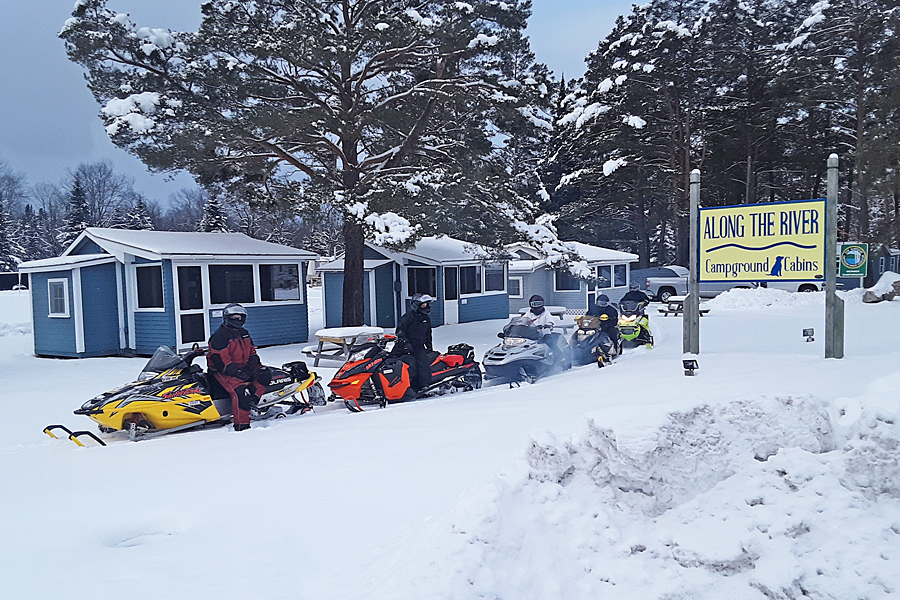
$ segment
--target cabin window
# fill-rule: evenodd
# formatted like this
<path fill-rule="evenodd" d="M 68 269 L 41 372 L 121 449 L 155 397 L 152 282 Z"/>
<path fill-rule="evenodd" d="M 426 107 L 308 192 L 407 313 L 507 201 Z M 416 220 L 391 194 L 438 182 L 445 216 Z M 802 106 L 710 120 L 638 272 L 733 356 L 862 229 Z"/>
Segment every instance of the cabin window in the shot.
<path fill-rule="evenodd" d="M 192 314 L 185 314 L 180 316 L 182 344 L 196 342 L 202 342 L 206 340 L 205 327 L 205 313 L 194 313 Z"/>
<path fill-rule="evenodd" d="M 69 318 L 68 285 L 68 279 L 48 279 L 48 286 L 49 310 L 49 317 L 65 318 Z"/>
<path fill-rule="evenodd" d="M 248 303 L 253 303 L 255 296 L 254 292 L 253 269 L 252 265 L 209 265 L 210 291 L 211 304 Z"/>
<path fill-rule="evenodd" d="M 461 294 L 477 294 L 481 293 L 481 266 L 466 266 L 464 267 L 460 267 L 460 290 Z"/>
<path fill-rule="evenodd" d="M 602 266 L 597 266 L 597 276 L 598 280 L 597 285 L 598 288 L 610 288 L 612 285 L 612 267 L 608 265 Z"/>
<path fill-rule="evenodd" d="M 411 267 L 407 269 L 408 287 L 408 292 L 410 297 L 418 293 L 427 294 L 433 297 L 437 297 L 436 288 L 436 268 L 421 268 Z"/>
<path fill-rule="evenodd" d="M 883 274 L 885 271 L 885 258 L 880 256 L 879 261 L 879 271 L 878 269 L 879 274 Z"/>
<path fill-rule="evenodd" d="M 614 265 L 614 287 L 622 287 L 627 285 L 627 270 L 626 265 Z"/>
<path fill-rule="evenodd" d="M 459 296 L 458 275 L 458 267 L 444 267 L 444 299 L 449 301 L 458 300 Z"/>
<path fill-rule="evenodd" d="M 154 308 L 164 308 L 163 295 L 162 266 L 157 265 L 152 266 L 144 266 L 136 267 L 137 291 L 137 308 L 141 309 Z"/>
<path fill-rule="evenodd" d="M 489 264 L 485 266 L 485 292 L 496 291 L 503 291 L 505 288 L 505 268 L 503 264 Z"/>
<path fill-rule="evenodd" d="M 299 269 L 298 264 L 276 264 L 268 265 L 262 264 L 260 270 L 261 301 L 276 301 L 301 300 L 301 293 Z"/>
<path fill-rule="evenodd" d="M 179 306 L 182 311 L 200 309 L 204 308 L 203 307 L 201 268 L 198 266 L 179 266 L 177 269 L 178 276 L 179 298 Z"/>
<path fill-rule="evenodd" d="M 555 271 L 555 291 L 577 291 L 581 289 L 581 280 L 579 279 L 568 270 L 559 269 Z"/>
<path fill-rule="evenodd" d="M 523 287 L 523 276 L 512 276 L 508 278 L 508 282 L 509 298 L 524 298 Z"/>

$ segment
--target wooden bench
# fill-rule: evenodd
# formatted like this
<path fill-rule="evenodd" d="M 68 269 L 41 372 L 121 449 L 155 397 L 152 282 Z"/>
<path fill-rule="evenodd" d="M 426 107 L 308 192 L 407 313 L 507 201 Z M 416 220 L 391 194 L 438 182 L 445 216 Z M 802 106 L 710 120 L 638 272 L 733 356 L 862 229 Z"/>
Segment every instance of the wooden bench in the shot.
<path fill-rule="evenodd" d="M 665 308 L 657 308 L 658 312 L 664 316 L 673 315 L 675 316 L 682 315 L 684 311 L 684 302 L 687 298 L 683 296 L 672 296 L 667 300 Z M 700 317 L 708 313 L 710 309 L 706 308 L 700 308 Z"/>
<path fill-rule="evenodd" d="M 356 341 L 359 336 L 370 336 L 376 339 L 383 337 L 384 333 L 383 329 L 379 327 L 363 327 L 356 327 L 326 328 L 316 332 L 317 346 L 310 346 L 304 349 L 303 353 L 314 359 L 314 366 L 318 366 L 321 359 L 346 361 L 349 356 L 351 347 Z"/>

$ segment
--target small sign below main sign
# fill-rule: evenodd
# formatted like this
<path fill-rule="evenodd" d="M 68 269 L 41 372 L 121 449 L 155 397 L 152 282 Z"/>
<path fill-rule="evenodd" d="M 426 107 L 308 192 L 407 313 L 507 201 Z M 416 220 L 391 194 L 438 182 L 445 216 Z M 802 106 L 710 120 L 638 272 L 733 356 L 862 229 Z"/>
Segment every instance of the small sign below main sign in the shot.
<path fill-rule="evenodd" d="M 825 199 L 721 207 L 700 208 L 699 213 L 699 257 L 698 280 L 702 282 L 721 281 L 793 281 L 825 279 Z"/>
<path fill-rule="evenodd" d="M 865 277 L 867 274 L 868 256 L 868 243 L 839 243 L 839 277 Z"/>

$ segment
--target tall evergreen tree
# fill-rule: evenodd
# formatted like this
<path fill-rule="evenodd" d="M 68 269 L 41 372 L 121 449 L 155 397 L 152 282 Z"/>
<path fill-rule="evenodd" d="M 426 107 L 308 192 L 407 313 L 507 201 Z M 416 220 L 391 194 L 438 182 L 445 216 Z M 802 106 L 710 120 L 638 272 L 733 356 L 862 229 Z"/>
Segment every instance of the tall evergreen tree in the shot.
<path fill-rule="evenodd" d="M 66 216 L 58 234 L 56 237 L 60 245 L 65 248 L 81 234 L 86 228 L 90 226 L 89 215 L 89 208 L 85 192 L 82 186 L 80 177 L 76 174 L 74 178 L 68 199 Z"/>
<path fill-rule="evenodd" d="M 3 201 L 0 196 L 0 271 L 16 271 L 18 263 L 22 260 L 23 252 L 21 247 L 16 238 L 15 224 L 9 213 L 8 207 L 8 203 Z"/>
<path fill-rule="evenodd" d="M 211 195 L 204 209 L 204 214 L 198 226 L 198 231 L 202 232 L 223 233 L 229 232 L 226 213 L 221 203 L 216 196 Z"/>
<path fill-rule="evenodd" d="M 493 140 L 509 131 L 535 126 L 535 91 L 542 87 L 539 70 L 523 68 L 523 61 L 502 60 L 504 52 L 526 59 L 524 31 L 531 0 L 450 2 L 445 0 L 313 0 L 287 3 L 276 0 L 212 0 L 203 4 L 203 22 L 196 34 L 138 28 L 100 0 L 81 0 L 61 33 L 71 59 L 87 68 L 89 86 L 99 103 L 111 139 L 157 170 L 186 169 L 196 174 L 203 186 L 243 197 L 258 196 L 287 204 L 330 203 L 341 212 L 345 255 L 343 323 L 350 326 L 363 323 L 363 252 L 365 239 L 392 245 L 403 245 L 453 219 L 453 228 L 495 237 L 498 229 L 527 235 L 534 206 L 518 186 Z M 490 215 L 493 227 L 483 227 L 484 215 Z"/>
<path fill-rule="evenodd" d="M 143 198 L 139 196 L 133 207 L 127 213 L 125 217 L 124 224 L 124 229 L 141 230 L 150 230 L 154 229 L 150 216 L 144 203 Z"/>

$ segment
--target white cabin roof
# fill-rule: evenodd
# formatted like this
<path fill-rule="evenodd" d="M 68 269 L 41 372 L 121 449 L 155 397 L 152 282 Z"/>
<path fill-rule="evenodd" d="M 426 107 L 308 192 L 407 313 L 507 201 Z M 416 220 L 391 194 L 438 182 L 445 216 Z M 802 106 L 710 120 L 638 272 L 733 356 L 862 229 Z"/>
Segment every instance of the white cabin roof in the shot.
<path fill-rule="evenodd" d="M 63 256 L 44 259 L 23 262 L 18 265 L 19 272 L 43 272 L 52 271 L 56 269 L 65 270 L 75 267 L 82 267 L 111 262 L 115 260 L 113 256 L 106 254 L 85 254 L 81 255 Z"/>
<path fill-rule="evenodd" d="M 638 255 L 631 253 L 595 246 L 578 242 L 564 242 L 564 244 L 581 256 L 589 265 L 608 264 L 624 264 L 633 262 L 639 259 Z M 507 245 L 508 250 L 515 253 L 520 252 L 536 257 L 532 259 L 522 259 L 510 261 L 509 266 L 509 272 L 529 273 L 548 266 L 547 260 L 540 257 L 540 253 L 526 244 L 520 244 Z"/>
<path fill-rule="evenodd" d="M 178 232 L 97 228 L 88 228 L 71 243 L 62 256 L 69 256 L 84 239 L 89 239 L 121 260 L 123 254 L 131 254 L 151 260 L 206 257 L 211 258 L 225 256 L 289 258 L 303 260 L 314 260 L 317 254 L 304 250 L 255 239 L 241 233 L 222 233 Z"/>

